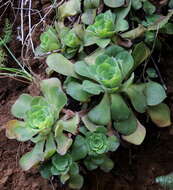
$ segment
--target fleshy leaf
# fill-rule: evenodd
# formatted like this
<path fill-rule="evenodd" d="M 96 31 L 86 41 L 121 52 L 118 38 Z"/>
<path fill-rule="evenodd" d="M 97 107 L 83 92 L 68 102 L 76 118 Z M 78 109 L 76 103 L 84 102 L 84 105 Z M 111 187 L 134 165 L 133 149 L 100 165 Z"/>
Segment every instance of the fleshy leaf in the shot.
<path fill-rule="evenodd" d="M 88 159 L 84 160 L 84 163 L 86 167 L 89 171 L 94 170 L 99 167 L 98 166 L 98 165 L 91 161 L 91 159 L 87 158 Z"/>
<path fill-rule="evenodd" d="M 114 166 L 114 162 L 109 158 L 107 156 L 102 164 L 101 164 L 100 168 L 105 172 L 110 172 L 110 170 L 112 170 Z"/>
<path fill-rule="evenodd" d="M 77 161 L 81 159 L 85 158 L 88 152 L 88 150 L 85 140 L 85 138 L 79 135 L 77 136 L 76 137 L 74 143 L 72 146 L 72 148 L 71 155 L 74 161 Z"/>
<path fill-rule="evenodd" d="M 139 120 L 138 123 L 136 131 L 130 135 L 126 136 L 123 136 L 122 134 L 122 139 L 123 139 L 128 142 L 133 144 L 138 145 L 142 144 L 142 142 L 143 142 L 146 135 L 146 130 L 144 126 L 139 123 Z"/>
<path fill-rule="evenodd" d="M 72 144 L 73 140 L 65 135 L 63 134 L 62 134 L 58 136 L 57 135 L 55 139 L 57 144 L 57 152 L 61 155 L 65 155 Z"/>
<path fill-rule="evenodd" d="M 56 115 L 58 118 L 58 115 L 61 110 L 67 102 L 67 98 L 65 94 L 62 90 L 61 88 L 61 84 L 59 80 L 60 79 L 55 78 L 52 78 L 48 79 L 42 80 L 41 85 L 41 89 L 43 93 L 51 107 L 53 107 L 53 110 L 56 111 Z"/>
<path fill-rule="evenodd" d="M 135 69 L 137 67 L 144 61 L 148 58 L 151 53 L 149 48 L 142 42 L 141 42 L 137 44 L 134 49 L 132 53 L 132 54 L 134 61 L 134 65 Z"/>
<path fill-rule="evenodd" d="M 89 65 L 83 61 L 79 61 L 74 64 L 75 70 L 75 72 L 79 75 L 89 78 L 94 79 L 93 76 L 91 76 L 89 68 Z"/>
<path fill-rule="evenodd" d="M 88 130 L 92 132 L 97 131 L 95 130 L 99 127 L 103 127 L 101 125 L 97 125 L 91 122 L 86 114 L 85 116 L 84 116 L 81 118 L 85 126 Z"/>
<path fill-rule="evenodd" d="M 37 134 L 38 132 L 37 130 L 33 130 L 27 127 L 25 122 L 20 121 L 16 120 L 12 120 L 10 121 L 5 125 L 6 131 L 6 136 L 10 139 L 17 139 L 19 141 L 25 141 L 30 140 L 33 136 Z"/>
<path fill-rule="evenodd" d="M 68 179 L 69 181 L 70 175 L 69 174 L 65 174 L 60 176 L 60 180 L 62 184 L 65 184 Z"/>
<path fill-rule="evenodd" d="M 117 60 L 120 60 L 120 67 L 122 71 L 123 77 L 125 78 L 129 73 L 132 69 L 134 65 L 134 61 L 133 58 L 130 53 L 129 53 L 125 51 L 124 52 L 120 52 L 116 57 Z"/>
<path fill-rule="evenodd" d="M 15 117 L 24 119 L 25 117 L 25 113 L 30 109 L 30 105 L 33 98 L 33 97 L 28 94 L 24 94 L 20 95 L 16 102 L 13 105 L 11 109 L 12 114 L 15 116 Z"/>
<path fill-rule="evenodd" d="M 104 162 L 106 156 L 104 155 L 106 154 L 100 154 L 102 155 L 92 156 L 88 156 L 86 160 L 88 160 L 89 162 L 89 159 L 91 163 L 95 164 L 99 166 L 100 165 Z"/>
<path fill-rule="evenodd" d="M 117 121 L 119 122 L 114 122 L 114 126 L 116 130 L 120 133 L 124 135 L 128 135 L 132 134 L 136 131 L 137 127 L 137 120 L 133 113 L 132 112 L 127 120 Z"/>
<path fill-rule="evenodd" d="M 41 141 L 46 140 L 47 135 L 46 137 L 45 135 L 41 133 L 39 134 L 38 132 L 38 134 L 34 136 L 30 139 L 32 142 L 36 144 L 37 142 Z"/>
<path fill-rule="evenodd" d="M 117 121 L 124 120 L 128 119 L 130 115 L 130 111 L 127 105 L 123 99 L 122 96 L 116 93 L 117 94 L 111 94 L 111 116 L 113 120 Z"/>
<path fill-rule="evenodd" d="M 79 119 L 79 115 L 76 113 L 74 117 L 68 120 L 59 120 L 57 124 L 62 126 L 64 131 L 66 131 L 75 135 L 77 132 L 78 125 L 80 120 Z"/>
<path fill-rule="evenodd" d="M 104 91 L 100 85 L 95 83 L 88 80 L 84 80 L 82 84 L 82 89 L 87 92 L 91 94 L 97 95 L 101 93 L 101 92 L 105 92 Z"/>
<path fill-rule="evenodd" d="M 52 176 L 51 169 L 52 165 L 49 161 L 48 163 L 44 163 L 41 167 L 39 171 L 40 171 L 41 176 L 46 179 L 48 179 Z"/>
<path fill-rule="evenodd" d="M 96 14 L 96 9 L 88 9 L 83 13 L 81 18 L 83 23 L 87 25 L 93 24 Z"/>
<path fill-rule="evenodd" d="M 111 45 L 113 46 L 109 46 L 108 49 L 107 47 L 104 53 L 105 54 L 111 57 L 115 57 L 120 53 L 125 51 L 124 48 L 121 47 L 117 45 Z"/>
<path fill-rule="evenodd" d="M 118 23 L 116 26 L 116 30 L 115 28 L 116 32 L 123 31 L 121 32 L 128 30 L 129 26 L 128 22 L 124 19 L 120 19 L 122 20 L 118 20 L 120 21 L 116 23 Z"/>
<path fill-rule="evenodd" d="M 147 98 L 147 104 L 151 106 L 157 105 L 161 103 L 166 97 L 166 94 L 164 88 L 158 83 L 154 82 L 150 81 L 152 82 L 148 82 L 146 85 L 146 93 L 145 91 Z"/>
<path fill-rule="evenodd" d="M 50 69 L 51 69 L 57 72 L 58 73 L 59 73 L 66 76 L 72 76 L 76 78 L 78 78 L 76 74 L 75 75 L 74 66 L 72 62 L 71 62 L 61 54 L 57 53 L 52 53 L 54 54 L 49 55 L 46 60 L 46 62 Z"/>
<path fill-rule="evenodd" d="M 57 136 L 61 136 L 63 132 L 63 126 L 58 124 L 58 122 L 57 122 L 54 133 L 55 133 L 55 138 Z"/>
<path fill-rule="evenodd" d="M 81 12 L 81 0 L 69 0 L 69 1 L 62 4 L 58 9 L 58 14 L 60 19 L 64 19 L 64 18 L 69 16 L 73 16 Z"/>
<path fill-rule="evenodd" d="M 47 138 L 46 144 L 45 145 L 44 158 L 47 159 L 51 157 L 56 151 L 56 143 L 55 145 L 53 134 L 50 134 Z"/>
<path fill-rule="evenodd" d="M 104 0 L 105 5 L 109 6 L 107 7 L 115 8 L 123 6 L 126 2 L 124 1 L 126 0 Z"/>
<path fill-rule="evenodd" d="M 96 42 L 99 38 L 99 37 L 92 35 L 93 34 L 87 31 L 85 31 L 84 40 L 84 46 L 90 46 L 96 43 Z"/>
<path fill-rule="evenodd" d="M 97 133 L 101 133 L 106 134 L 107 132 L 107 128 L 103 127 L 105 126 L 101 126 L 97 128 L 96 131 Z"/>
<path fill-rule="evenodd" d="M 69 180 L 69 187 L 72 189 L 81 189 L 83 185 L 84 181 L 84 180 L 82 176 L 78 174 L 78 175 L 71 176 Z"/>
<path fill-rule="evenodd" d="M 73 162 L 70 168 L 70 172 L 69 170 L 70 175 L 77 175 L 79 172 L 79 167 L 77 163 Z"/>
<path fill-rule="evenodd" d="M 95 43 L 99 46 L 99 47 L 104 48 L 107 46 L 108 46 L 108 44 L 112 41 L 109 39 L 103 39 L 99 38 L 101 39 L 97 39 Z"/>
<path fill-rule="evenodd" d="M 146 31 L 147 30 L 143 25 L 139 24 L 137 28 L 131 30 L 121 34 L 121 37 L 124 38 L 133 40 L 134 39 L 138 38 L 143 35 L 144 35 L 144 34 Z"/>
<path fill-rule="evenodd" d="M 128 1 L 128 6 L 124 7 L 116 8 L 114 11 L 116 15 L 116 19 L 115 28 L 116 32 L 123 31 L 127 30 L 129 27 L 128 23 L 125 19 L 125 18 L 128 14 L 131 8 L 131 1 Z"/>
<path fill-rule="evenodd" d="M 147 107 L 147 102 L 146 97 L 144 93 L 145 93 L 145 88 L 146 88 L 145 84 L 132 84 L 134 85 L 130 85 L 126 90 L 126 92 L 130 99 L 132 104 L 136 111 L 141 112 L 139 113 L 144 113 Z"/>
<path fill-rule="evenodd" d="M 116 151 L 120 144 L 119 139 L 115 136 L 113 135 L 108 137 L 109 145 L 109 150 L 112 151 Z"/>
<path fill-rule="evenodd" d="M 76 100 L 79 101 L 83 102 L 87 102 L 89 99 L 91 95 L 91 94 L 88 93 L 82 89 L 82 84 L 79 83 L 74 81 L 75 82 L 70 82 L 67 84 L 67 88 L 66 90 L 67 94 L 68 94 Z"/>
<path fill-rule="evenodd" d="M 20 165 L 24 171 L 28 170 L 39 163 L 40 161 L 44 161 L 44 155 L 43 150 L 45 142 L 46 141 L 41 141 L 37 143 L 32 151 L 27 153 L 22 156 L 19 162 Z"/>
<path fill-rule="evenodd" d="M 88 114 L 88 118 L 94 123 L 100 125 L 106 125 L 110 122 L 111 118 L 110 107 L 110 103 L 109 96 L 106 94 L 105 94 L 102 99 L 100 103 L 93 108 Z"/>
<path fill-rule="evenodd" d="M 171 125 L 170 110 L 168 106 L 166 104 L 162 103 L 161 104 L 154 106 L 150 106 L 148 109 L 148 114 L 150 115 L 151 119 L 157 126 L 162 127 L 166 127 L 170 125 Z"/>

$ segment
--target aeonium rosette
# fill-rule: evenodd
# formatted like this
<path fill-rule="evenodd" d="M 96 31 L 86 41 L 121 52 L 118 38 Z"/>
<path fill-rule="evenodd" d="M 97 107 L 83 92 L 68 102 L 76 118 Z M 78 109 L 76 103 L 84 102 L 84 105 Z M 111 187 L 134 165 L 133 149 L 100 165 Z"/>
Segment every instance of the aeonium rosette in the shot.
<path fill-rule="evenodd" d="M 88 26 L 86 30 L 84 40 L 84 44 L 85 46 L 89 46 L 93 44 L 96 44 L 101 47 L 104 48 L 110 43 L 112 38 L 116 32 L 116 28 L 115 21 L 116 15 L 109 10 L 104 13 L 102 13 L 96 16 L 95 20 L 93 24 Z"/>
<path fill-rule="evenodd" d="M 52 157 L 52 161 L 53 167 L 52 165 L 51 171 L 53 175 L 64 175 L 69 171 L 72 164 L 72 157 L 68 154 L 67 154 L 63 156 L 57 154 Z"/>
<path fill-rule="evenodd" d="M 63 39 L 62 39 L 65 45 L 71 48 L 77 48 L 81 45 L 81 41 L 74 31 L 73 30 L 69 30 L 63 37 Z"/>
<path fill-rule="evenodd" d="M 123 80 L 123 74 L 121 68 L 122 60 L 120 59 L 114 58 L 116 57 L 111 57 L 107 55 L 101 55 L 97 57 L 96 60 L 95 64 L 91 65 L 90 67 L 90 71 L 97 81 L 106 88 L 115 88 L 120 86 Z"/>
<path fill-rule="evenodd" d="M 43 163 L 43 164 L 40 168 L 40 172 L 43 178 L 50 179 L 54 174 L 54 176 L 58 176 L 62 184 L 68 183 L 69 187 L 72 189 L 80 189 L 83 185 L 84 180 L 82 175 L 80 175 L 80 169 L 78 163 L 73 160 L 71 155 L 68 153 L 67 153 L 64 155 L 55 154 L 49 161 L 50 162 Z"/>
<path fill-rule="evenodd" d="M 79 26 L 76 26 L 72 29 L 68 28 L 64 26 L 61 26 L 61 28 L 59 32 L 59 34 L 61 38 L 62 47 L 64 48 L 63 53 L 68 59 L 72 58 L 72 57 L 77 54 L 76 53 L 81 51 L 82 49 L 82 38 L 79 31 L 79 33 L 78 33 L 76 28 L 80 29 L 78 30 L 82 30 L 82 29 L 81 25 L 77 25 Z"/>
<path fill-rule="evenodd" d="M 75 25 L 72 29 L 68 27 L 64 26 L 64 25 L 62 22 L 58 23 L 55 22 L 54 26 L 48 26 L 44 32 L 40 35 L 40 41 L 41 41 L 40 45 L 36 48 L 35 55 L 39 57 L 39 56 L 43 56 L 47 55 L 44 53 L 55 51 L 61 52 L 64 56 L 70 59 L 71 58 L 79 51 L 79 53 L 82 49 L 82 47 L 83 41 L 82 43 L 83 35 L 83 29 L 82 25 L 78 24 Z"/>
<path fill-rule="evenodd" d="M 102 154 L 107 151 L 108 147 L 108 141 L 106 135 L 101 133 L 90 133 L 90 135 L 89 133 L 87 137 L 87 141 L 89 152 L 89 154 Z"/>
<path fill-rule="evenodd" d="M 68 76 L 64 84 L 67 93 L 76 100 L 83 102 L 89 102 L 92 96 L 101 94 L 101 100 L 97 105 L 93 107 L 89 105 L 88 109 L 89 111 L 83 121 L 91 126 L 94 125 L 102 126 L 109 125 L 113 120 L 113 125 L 117 132 L 119 132 L 125 140 L 134 144 L 138 145 L 142 143 L 145 137 L 146 133 L 145 129 L 136 118 L 135 113 L 131 110 L 135 109 L 137 112 L 142 113 L 147 112 L 154 123 L 161 127 L 170 125 L 170 112 L 168 107 L 162 103 L 166 96 L 164 88 L 158 83 L 153 81 L 149 81 L 145 83 L 134 83 L 134 75 L 133 71 L 145 60 L 147 59 L 150 54 L 148 47 L 143 43 L 139 43 L 135 47 L 132 53 L 117 45 L 112 45 L 105 49 L 98 49 L 92 54 L 86 57 L 81 61 L 79 61 L 74 64 L 68 60 L 64 59 L 61 54 L 53 54 L 47 57 L 47 65 L 53 70 L 61 74 Z M 158 123 L 158 117 L 162 119 Z M 165 114 L 166 117 L 160 116 Z M 140 52 L 142 48 L 144 52 Z M 130 100 L 131 104 L 128 104 Z M 133 109 L 130 107 L 133 106 Z"/>
<path fill-rule="evenodd" d="M 59 41 L 57 33 L 55 29 L 51 26 L 47 28 L 46 31 L 41 34 L 40 39 L 41 42 L 40 47 L 43 52 L 47 52 L 55 50 L 58 50 L 61 46 L 60 41 Z"/>
<path fill-rule="evenodd" d="M 35 105 L 31 106 L 31 109 L 26 112 L 26 125 L 32 129 L 34 130 L 38 130 L 39 132 L 48 133 L 49 133 L 54 123 L 55 118 L 47 102 L 46 101 L 44 105 Z"/>
<path fill-rule="evenodd" d="M 87 27 L 87 31 L 92 33 L 94 35 L 101 38 L 105 38 L 112 37 L 114 35 L 115 31 L 115 14 L 113 14 L 110 10 L 103 13 L 102 13 L 97 16 L 96 16 L 94 24 L 91 25 Z"/>
<path fill-rule="evenodd" d="M 40 84 L 43 96 L 38 96 L 34 97 L 27 94 L 23 94 L 20 96 L 12 107 L 11 111 L 14 116 L 21 120 L 13 120 L 9 121 L 6 125 L 6 134 L 8 138 L 12 139 L 16 139 L 19 141 L 24 141 L 31 140 L 35 145 L 32 151 L 27 153 L 23 155 L 20 161 L 21 167 L 25 170 L 27 170 L 41 161 L 43 161 L 49 158 L 56 152 L 61 155 L 65 154 L 72 144 L 72 138 L 65 134 L 63 131 L 65 131 L 74 135 L 77 133 L 77 129 L 79 121 L 79 117 L 77 113 L 73 115 L 70 119 L 66 119 L 60 118 L 60 112 L 67 102 L 67 98 L 65 94 L 62 90 L 60 81 L 56 78 L 42 80 Z"/>
<path fill-rule="evenodd" d="M 84 135 L 86 135 L 86 145 L 88 149 L 88 155 L 92 156 L 96 156 L 101 155 L 110 151 L 115 151 L 119 146 L 119 142 L 118 138 L 114 135 L 113 134 L 110 136 L 106 135 L 108 134 L 108 130 L 104 127 L 98 127 L 93 131 L 88 132 Z"/>

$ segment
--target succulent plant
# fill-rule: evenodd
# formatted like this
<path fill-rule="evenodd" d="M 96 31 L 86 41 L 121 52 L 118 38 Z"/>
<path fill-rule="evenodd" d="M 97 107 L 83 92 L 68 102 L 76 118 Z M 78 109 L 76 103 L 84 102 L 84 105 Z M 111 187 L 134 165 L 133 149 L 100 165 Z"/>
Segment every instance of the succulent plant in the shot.
<path fill-rule="evenodd" d="M 113 36 L 115 32 L 115 16 L 111 11 L 107 11 L 104 13 L 102 13 L 98 15 L 95 19 L 95 20 L 94 24 L 91 25 L 87 27 L 87 31 L 92 33 L 94 35 L 101 38 L 108 38 Z"/>
<path fill-rule="evenodd" d="M 13 120 L 9 121 L 6 125 L 6 134 L 8 138 L 12 139 L 16 139 L 20 141 L 25 141 L 30 140 L 35 143 L 33 150 L 29 152 L 22 156 L 20 163 L 21 167 L 25 170 L 27 170 L 41 161 L 43 161 L 49 158 L 57 151 L 60 155 L 65 155 L 72 143 L 72 138 L 70 138 L 62 132 L 65 131 L 74 134 L 77 132 L 78 122 L 79 124 L 79 118 L 77 114 L 70 119 L 66 120 L 61 119 L 59 115 L 62 109 L 67 102 L 66 96 L 61 88 L 61 84 L 59 80 L 55 78 L 46 79 L 41 82 L 41 89 L 44 96 L 39 96 L 33 97 L 27 94 L 22 94 L 15 103 L 12 107 L 12 114 L 16 117 L 25 121 L 17 120 Z"/>
<path fill-rule="evenodd" d="M 50 28 L 49 26 L 45 32 L 41 34 L 40 39 L 41 42 L 40 47 L 42 51 L 47 52 L 60 49 L 61 45 L 59 40 L 58 38 L 58 34 L 57 34 L 55 29 L 54 28 L 50 26 Z"/>

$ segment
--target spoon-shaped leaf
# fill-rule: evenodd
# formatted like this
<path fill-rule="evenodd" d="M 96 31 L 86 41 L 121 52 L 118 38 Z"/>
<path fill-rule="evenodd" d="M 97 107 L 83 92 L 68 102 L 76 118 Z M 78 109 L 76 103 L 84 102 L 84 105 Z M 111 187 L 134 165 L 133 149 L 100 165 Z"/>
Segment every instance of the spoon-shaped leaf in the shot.
<path fill-rule="evenodd" d="M 151 53 L 149 48 L 142 42 L 141 42 L 137 44 L 134 49 L 132 53 L 132 54 L 134 61 L 134 69 L 137 67 L 144 61 L 149 57 L 150 53 Z"/>
<path fill-rule="evenodd" d="M 130 115 L 130 111 L 127 105 L 123 99 L 121 95 L 117 94 L 111 94 L 111 115 L 113 120 L 115 121 L 124 120 L 128 119 Z"/>
<path fill-rule="evenodd" d="M 79 119 L 79 115 L 78 114 L 74 114 L 76 115 L 72 118 L 68 120 L 59 120 L 57 123 L 57 124 L 62 126 L 64 131 L 66 131 L 75 135 L 77 132 L 78 125 L 80 120 Z"/>
<path fill-rule="evenodd" d="M 128 135 L 132 134 L 136 131 L 137 127 L 137 120 L 133 113 L 131 111 L 129 118 L 125 120 L 114 122 L 114 126 L 116 130 L 120 133 L 124 135 Z"/>
<path fill-rule="evenodd" d="M 74 68 L 74 64 L 71 62 L 61 54 L 57 53 L 52 53 L 54 54 L 49 55 L 46 60 L 47 65 L 54 71 L 56 71 L 56 72 L 66 76 L 72 76 L 76 78 L 78 78 L 76 74 L 75 73 Z"/>
<path fill-rule="evenodd" d="M 100 103 L 93 108 L 88 114 L 88 118 L 94 123 L 100 125 L 106 125 L 110 122 L 111 118 L 110 109 L 110 102 L 109 98 L 107 94 L 105 94 L 102 99 Z"/>
<path fill-rule="evenodd" d="M 6 136 L 10 139 L 17 139 L 19 141 L 26 141 L 31 139 L 34 135 L 38 133 L 38 131 L 37 130 L 33 130 L 27 127 L 25 122 L 20 121 L 16 120 L 12 120 L 10 121 L 5 125 L 6 131 Z"/>
<path fill-rule="evenodd" d="M 154 106 L 150 106 L 148 109 L 148 113 L 151 118 L 151 119 L 157 126 L 162 127 L 166 127 L 170 125 L 171 125 L 170 110 L 168 106 L 166 104 L 162 103 L 161 104 Z"/>
<path fill-rule="evenodd" d="M 166 94 L 164 88 L 158 83 L 151 81 L 152 82 L 148 82 L 146 85 L 146 93 L 145 91 L 147 98 L 147 104 L 151 106 L 157 105 L 161 103 L 166 97 Z"/>
<path fill-rule="evenodd" d="M 58 118 L 58 115 L 61 110 L 67 102 L 67 98 L 65 94 L 62 90 L 61 88 L 61 84 L 59 80 L 60 79 L 54 78 L 49 78 L 51 79 L 46 79 L 41 81 L 41 89 L 45 97 L 50 105 L 50 107 L 52 107 L 56 113 L 56 114 Z"/>
<path fill-rule="evenodd" d="M 72 155 L 73 161 L 77 161 L 86 157 L 88 152 L 88 148 L 86 143 L 85 138 L 79 135 L 75 138 L 74 144 L 72 146 L 71 157 Z"/>
<path fill-rule="evenodd" d="M 24 94 L 20 95 L 16 102 L 14 103 L 16 104 L 13 104 L 11 111 L 14 116 L 19 118 L 23 118 L 21 119 L 25 118 L 25 114 L 30 108 L 33 97 L 28 94 Z"/>
<path fill-rule="evenodd" d="M 37 143 L 32 151 L 27 153 L 22 156 L 19 162 L 20 165 L 24 171 L 28 170 L 39 163 L 40 161 L 44 161 L 44 155 L 43 150 L 45 142 L 46 141 L 41 141 Z"/>
<path fill-rule="evenodd" d="M 95 79 L 90 73 L 89 65 L 84 61 L 79 61 L 75 63 L 74 66 L 75 72 L 79 75 L 92 79 Z"/>
<path fill-rule="evenodd" d="M 52 132 L 47 138 L 46 144 L 45 145 L 44 158 L 47 159 L 51 157 L 56 151 L 56 146 Z"/>
<path fill-rule="evenodd" d="M 57 135 L 55 139 L 57 144 L 57 152 L 61 155 L 65 155 L 72 144 L 73 140 L 62 133 L 62 134 L 58 136 Z"/>
<path fill-rule="evenodd" d="M 101 125 L 97 125 L 91 122 L 88 117 L 87 115 L 86 115 L 82 117 L 82 120 L 85 126 L 88 130 L 92 132 L 96 131 L 97 128 L 102 127 Z"/>
<path fill-rule="evenodd" d="M 130 85 L 127 89 L 126 87 L 125 91 L 129 97 L 133 106 L 135 109 L 137 111 L 141 113 L 144 113 L 147 107 L 147 102 L 146 98 L 147 99 L 144 93 L 145 92 L 145 88 L 146 88 L 145 84 L 132 84 L 134 85 Z"/>
<path fill-rule="evenodd" d="M 80 13 L 81 9 L 81 0 L 68 0 L 70 1 L 63 3 L 60 7 L 59 5 L 58 11 L 58 15 L 61 20 L 69 16 L 73 16 L 79 13 Z"/>
<path fill-rule="evenodd" d="M 95 83 L 88 80 L 84 80 L 82 84 L 83 90 L 91 94 L 97 95 L 101 93 L 101 92 L 105 92 L 104 91 L 100 85 Z"/>
<path fill-rule="evenodd" d="M 81 189 L 81 188 L 83 185 L 84 180 L 82 176 L 78 174 L 77 175 L 71 176 L 69 180 L 69 187 L 73 189 Z"/>
<path fill-rule="evenodd" d="M 143 142 L 146 135 L 146 131 L 145 127 L 140 124 L 138 120 L 138 123 L 136 131 L 130 135 L 126 136 L 122 135 L 122 139 L 123 139 L 128 142 L 136 145 L 139 145 Z"/>
<path fill-rule="evenodd" d="M 104 160 L 104 161 L 100 166 L 101 169 L 105 172 L 110 172 L 110 170 L 112 170 L 114 166 L 114 162 L 109 158 L 107 156 Z"/>
<path fill-rule="evenodd" d="M 89 99 L 91 95 L 92 94 L 90 94 L 82 89 L 82 84 L 79 83 L 74 81 L 75 82 L 71 81 L 73 82 L 69 82 L 67 85 L 66 91 L 67 93 L 68 94 L 76 100 L 79 101 L 83 102 L 87 102 Z"/>

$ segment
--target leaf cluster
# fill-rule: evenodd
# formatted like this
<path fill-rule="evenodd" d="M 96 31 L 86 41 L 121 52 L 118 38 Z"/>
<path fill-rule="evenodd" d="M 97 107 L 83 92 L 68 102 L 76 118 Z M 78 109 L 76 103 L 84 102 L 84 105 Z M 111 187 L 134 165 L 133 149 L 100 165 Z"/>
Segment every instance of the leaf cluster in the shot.
<path fill-rule="evenodd" d="M 150 45 L 155 39 L 157 31 L 172 34 L 172 24 L 168 23 L 173 13 L 171 10 L 166 16 L 156 15 L 156 7 L 148 1 L 144 0 L 140 0 L 136 1 L 132 0 L 116 0 L 118 1 L 106 0 L 102 1 L 98 0 L 70 0 L 65 2 L 57 8 L 57 16 L 55 24 L 47 27 L 40 37 L 40 45 L 34 54 L 38 57 L 46 54 L 46 63 L 49 71 L 58 73 L 65 76 L 65 80 L 62 85 L 58 78 L 51 78 L 40 81 L 41 96 L 32 97 L 28 94 L 22 94 L 13 105 L 11 110 L 13 115 L 18 119 L 10 121 L 6 124 L 6 134 L 8 138 L 20 141 L 26 141 L 30 140 L 33 144 L 33 149 L 21 157 L 20 164 L 23 169 L 27 170 L 34 166 L 39 166 L 41 174 L 44 178 L 51 178 L 51 176 L 58 176 L 62 184 L 67 183 L 71 189 L 80 189 L 84 183 L 84 179 L 80 172 L 86 169 L 90 171 L 99 168 L 108 173 L 114 167 L 114 163 L 110 158 L 110 153 L 115 152 L 123 140 L 135 145 L 139 145 L 144 141 L 146 134 L 146 127 L 142 125 L 138 118 L 138 114 L 145 114 L 159 127 L 166 127 L 171 125 L 170 112 L 169 107 L 163 102 L 166 98 L 166 93 L 164 87 L 156 80 L 157 74 L 153 68 L 147 68 L 147 77 L 144 81 L 135 73 L 136 69 L 149 59 L 153 50 L 150 50 Z M 68 98 L 78 101 L 80 105 L 80 111 L 74 112 L 65 108 L 69 103 Z M 131 16 L 139 10 L 145 11 L 145 19 Z M 70 25 L 66 26 L 66 19 L 71 21 Z M 99 13 L 99 10 L 104 5 L 103 13 Z M 131 45 L 126 44 L 126 39 Z M 136 27 L 135 23 L 140 24 Z M 137 43 L 134 39 L 138 39 Z"/>

